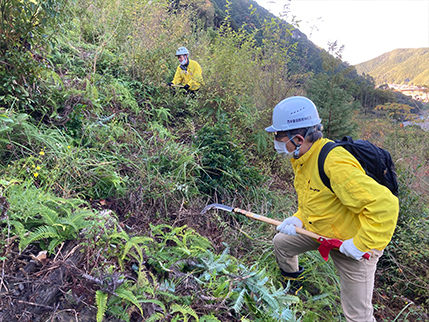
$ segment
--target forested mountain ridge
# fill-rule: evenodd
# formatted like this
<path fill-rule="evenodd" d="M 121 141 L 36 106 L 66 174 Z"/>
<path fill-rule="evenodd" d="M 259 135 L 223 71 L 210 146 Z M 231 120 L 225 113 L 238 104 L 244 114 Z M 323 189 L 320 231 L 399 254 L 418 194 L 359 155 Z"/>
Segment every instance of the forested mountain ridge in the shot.
<path fill-rule="evenodd" d="M 396 49 L 379 56 L 366 62 L 355 65 L 357 71 L 360 75 L 367 74 L 373 77 L 375 82 L 377 85 L 388 84 L 404 84 L 425 85 L 429 84 L 429 48 L 420 48 L 416 49 Z"/>
<path fill-rule="evenodd" d="M 277 20 L 280 19 L 260 5 L 255 1 L 251 0 L 235 0 L 228 3 L 227 0 L 208 0 L 205 7 L 211 7 L 210 10 L 201 10 L 201 17 L 203 17 L 207 27 L 219 28 L 227 16 L 233 30 L 237 30 L 242 27 L 249 32 L 256 32 L 255 38 L 260 45 L 263 39 L 262 27 L 266 21 L 270 21 L 273 19 Z M 295 26 L 293 21 L 287 21 L 287 16 L 282 18 L 280 24 L 283 24 L 284 29 L 291 29 L 293 38 L 296 42 L 296 54 L 291 64 L 292 68 L 304 68 L 304 72 L 324 73 L 323 66 L 322 50 L 317 46 L 303 33 L 299 30 L 299 26 Z M 209 16 L 206 12 L 210 12 Z M 342 68 L 346 68 L 345 64 Z M 278 45 L 281 46 L 280 42 Z"/>
<path fill-rule="evenodd" d="M 378 89 L 374 90 L 377 84 L 371 73 L 367 73 L 359 72 L 358 66 L 350 66 L 347 62 L 342 62 L 340 45 L 335 42 L 330 44 L 330 51 L 328 52 L 314 44 L 307 36 L 299 30 L 299 26 L 296 26 L 293 21 L 285 21 L 289 18 L 287 4 L 285 8 L 285 14 L 280 23 L 286 29 L 291 29 L 292 33 L 290 36 L 296 44 L 294 48 L 295 53 L 290 56 L 288 65 L 291 74 L 296 73 L 308 73 L 321 74 L 332 73 L 332 69 L 327 68 L 327 58 L 337 61 L 334 68 L 335 72 L 340 72 L 350 81 L 343 81 L 342 87 L 352 89 L 354 99 L 358 101 L 364 109 L 371 111 L 378 105 L 392 101 L 411 106 L 412 109 L 422 109 L 423 105 L 420 102 L 398 92 L 392 93 L 388 90 L 386 91 Z M 278 18 L 253 0 L 237 0 L 228 2 L 225 0 L 210 0 L 214 13 L 211 19 L 209 25 L 218 28 L 227 15 L 232 27 L 237 30 L 242 26 L 249 32 L 256 32 L 255 39 L 261 44 L 263 37 L 262 30 L 263 22 Z M 426 56 L 419 59 L 419 67 L 409 69 L 406 65 L 404 69 L 408 74 L 411 70 L 418 71 L 426 70 L 421 73 L 418 79 L 423 79 L 429 72 L 424 62 Z M 396 69 L 395 61 L 389 63 L 392 69 Z M 417 60 L 418 54 L 416 53 L 416 59 L 411 59 L 413 62 Z"/>

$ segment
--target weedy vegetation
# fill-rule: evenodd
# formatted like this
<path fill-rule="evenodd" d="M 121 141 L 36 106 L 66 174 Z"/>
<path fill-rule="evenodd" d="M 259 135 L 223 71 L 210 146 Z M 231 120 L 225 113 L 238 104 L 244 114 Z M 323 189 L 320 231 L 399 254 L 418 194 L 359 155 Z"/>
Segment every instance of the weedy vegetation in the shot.
<path fill-rule="evenodd" d="M 262 27 L 234 26 L 230 1 L 222 8 L 209 1 L 59 1 L 0 0 L 0 245 L 0 321 L 41 321 L 88 316 L 88 321 L 303 321 L 344 321 L 339 298 L 339 281 L 332 261 L 325 262 L 316 252 L 304 255 L 299 259 L 306 270 L 303 292 L 298 296 L 289 295 L 281 284 L 272 249 L 273 227 L 238 215 L 213 211 L 202 216 L 200 212 L 208 203 L 226 203 L 280 220 L 295 213 L 297 205 L 291 167 L 272 150 L 272 139 L 265 131 L 276 103 L 289 95 L 307 95 L 319 106 L 327 137 L 335 140 L 348 133 L 373 142 L 392 152 L 400 183 L 400 214 L 397 229 L 378 266 L 374 299 L 375 313 L 379 321 L 427 321 L 429 302 L 429 210 L 429 134 L 416 125 L 401 127 L 400 123 L 418 111 L 395 102 L 394 94 L 375 89 L 368 76 L 359 84 L 353 67 L 341 68 L 340 51 L 336 43 L 319 57 L 322 74 L 308 68 L 305 44 L 293 37 L 294 26 L 277 19 L 260 21 Z M 177 66 L 174 50 L 184 44 L 202 67 L 205 84 L 194 97 L 173 93 L 164 85 L 170 81 Z M 251 7 L 245 12 L 250 18 L 259 14 Z"/>

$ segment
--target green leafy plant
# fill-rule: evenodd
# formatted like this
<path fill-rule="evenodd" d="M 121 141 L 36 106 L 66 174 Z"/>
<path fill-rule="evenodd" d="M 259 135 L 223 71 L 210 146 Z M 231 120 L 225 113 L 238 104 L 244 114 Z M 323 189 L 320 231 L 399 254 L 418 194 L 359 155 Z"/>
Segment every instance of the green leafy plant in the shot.
<path fill-rule="evenodd" d="M 212 126 L 207 125 L 198 131 L 194 144 L 199 147 L 201 155 L 201 162 L 204 172 L 202 173 L 200 186 L 202 191 L 212 195 L 216 191 L 232 191 L 236 190 L 245 191 L 248 186 L 257 184 L 262 181 L 262 177 L 254 167 L 248 166 L 244 152 L 239 142 L 233 138 L 230 128 L 225 119 Z"/>
<path fill-rule="evenodd" d="M 283 288 L 278 289 L 273 285 L 269 286 L 270 282 L 265 269 L 258 269 L 257 264 L 249 267 L 239 263 L 229 254 L 229 249 L 227 246 L 222 254 L 217 256 L 208 251 L 202 259 L 204 271 L 198 278 L 198 282 L 209 281 L 214 288 L 213 293 L 214 297 L 228 301 L 230 308 L 237 313 L 239 313 L 244 310 L 243 306 L 256 317 L 261 317 L 270 314 L 281 321 L 295 321 L 295 313 L 290 309 L 289 305 L 300 302 L 298 298 L 291 295 L 287 295 Z M 265 303 L 262 309 L 255 304 L 261 302 Z"/>
<path fill-rule="evenodd" d="M 131 237 L 124 231 L 120 231 L 122 232 L 112 234 L 108 237 L 114 245 L 116 243 L 115 252 L 120 251 L 118 258 L 121 266 L 123 269 L 123 262 L 125 258 L 131 256 L 135 258 L 139 263 L 143 263 L 144 259 L 143 255 L 143 251 L 148 249 L 147 243 L 154 241 L 151 239 L 153 238 L 137 236 Z M 125 244 L 122 242 L 125 241 Z M 130 251 L 133 250 L 133 252 Z"/>
<path fill-rule="evenodd" d="M 129 281 L 127 281 L 121 285 L 114 290 L 114 296 L 109 296 L 105 293 L 101 291 L 96 292 L 97 317 L 97 322 L 102 321 L 107 309 L 115 313 L 129 321 L 129 314 L 125 313 L 127 311 L 122 309 L 122 301 L 133 305 L 138 308 L 143 317 L 143 310 L 141 305 L 138 299 L 132 291 L 132 287 Z"/>
<path fill-rule="evenodd" d="M 103 291 L 96 291 L 96 299 L 95 297 L 97 309 L 97 314 L 96 319 L 97 317 L 97 322 L 101 322 L 103 319 L 106 309 L 107 300 L 108 296 L 107 294 L 102 292 Z"/>
<path fill-rule="evenodd" d="M 214 316 L 212 315 L 206 315 L 202 316 L 199 320 L 201 322 L 220 322 L 220 320 Z"/>
<path fill-rule="evenodd" d="M 46 248 L 49 252 L 53 252 L 56 246 L 67 240 L 77 238 L 79 232 L 84 228 L 93 225 L 94 213 L 90 210 L 78 208 L 85 203 L 78 199 L 65 199 L 56 197 L 35 187 L 30 183 L 10 186 L 6 191 L 6 195 L 10 204 L 9 217 L 9 225 L 13 227 L 12 232 L 20 237 L 20 248 L 23 249 L 30 244 L 40 240 L 42 248 Z"/>
<path fill-rule="evenodd" d="M 107 315 L 119 317 L 124 320 L 129 322 L 132 314 L 137 309 L 141 316 L 146 318 L 150 321 L 158 321 L 160 317 L 164 317 L 166 310 L 165 304 L 157 298 L 164 291 L 158 290 L 156 277 L 145 270 L 142 261 L 137 269 L 138 279 L 130 279 L 122 273 L 115 271 L 115 267 L 110 265 L 107 269 L 103 268 L 98 271 L 100 278 L 95 278 L 91 277 L 98 285 L 101 288 L 95 292 L 95 300 L 97 307 L 97 321 Z M 159 308 L 156 313 L 152 314 L 150 317 L 146 317 L 143 312 L 143 305 L 150 304 Z M 175 302 L 180 298 L 174 297 Z M 129 261 L 126 257 L 123 261 Z"/>
<path fill-rule="evenodd" d="M 157 242 L 155 247 L 158 251 L 157 257 L 159 262 L 160 258 L 167 267 L 171 265 L 184 257 L 199 257 L 200 254 L 204 253 L 206 249 L 211 248 L 210 244 L 206 238 L 202 238 L 192 230 L 186 228 L 188 226 L 176 227 L 172 227 L 169 225 L 165 224 L 155 226 L 151 225 L 152 235 Z M 166 247 L 168 244 L 173 244 L 173 247 Z"/>
<path fill-rule="evenodd" d="M 1 0 L 0 5 L 0 57 L 2 57 L 2 62 L 0 65 L 0 79 L 2 83 L 0 90 L 0 104 L 11 108 L 15 107 L 24 112 L 34 103 L 34 97 L 38 95 L 29 84 L 38 84 L 38 77 L 43 69 L 42 64 L 34 59 L 32 53 L 40 45 L 46 44 L 50 40 L 51 28 L 58 20 L 61 11 L 64 7 L 64 1 L 45 1 L 41 3 L 35 3 L 29 0 Z"/>
<path fill-rule="evenodd" d="M 182 321 L 181 316 L 183 316 L 183 322 L 185 322 L 189 321 L 189 317 L 188 316 L 192 317 L 197 321 L 199 321 L 198 315 L 196 313 L 193 309 L 188 306 L 184 305 L 172 304 L 170 314 L 175 315 L 176 315 L 173 319 L 172 321 Z"/>

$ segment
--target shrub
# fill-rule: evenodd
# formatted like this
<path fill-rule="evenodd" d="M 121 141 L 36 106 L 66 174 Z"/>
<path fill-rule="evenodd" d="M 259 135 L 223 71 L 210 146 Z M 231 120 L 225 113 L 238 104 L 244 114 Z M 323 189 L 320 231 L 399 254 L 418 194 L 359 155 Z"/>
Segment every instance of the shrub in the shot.
<path fill-rule="evenodd" d="M 245 191 L 249 186 L 261 184 L 263 178 L 256 168 L 249 166 L 242 147 L 238 141 L 232 136 L 230 127 L 226 120 L 224 118 L 214 126 L 207 125 L 198 131 L 193 143 L 201 149 L 201 162 L 203 170 L 200 180 L 201 191 L 211 195 L 216 192 L 233 191 Z"/>
<path fill-rule="evenodd" d="M 22 111 L 28 109 L 33 103 L 33 98 L 30 92 L 38 92 L 37 87 L 38 79 L 42 74 L 44 69 L 43 62 L 34 55 L 39 46 L 47 43 L 51 40 L 49 36 L 49 27 L 53 25 L 59 18 L 59 14 L 63 8 L 63 1 L 59 0 L 49 1 L 35 2 L 27 0 L 16 0 L 6 1 L 2 0 L 0 3 L 0 55 L 1 59 L 0 70 L 0 81 L 2 85 L 0 88 L 0 103 L 5 106 L 10 107 L 17 107 Z"/>

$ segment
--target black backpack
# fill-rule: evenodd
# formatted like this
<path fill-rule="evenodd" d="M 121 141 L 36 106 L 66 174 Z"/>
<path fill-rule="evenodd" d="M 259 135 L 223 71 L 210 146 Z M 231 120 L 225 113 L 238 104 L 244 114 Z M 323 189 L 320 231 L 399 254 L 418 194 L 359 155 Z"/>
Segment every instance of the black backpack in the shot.
<path fill-rule="evenodd" d="M 337 146 L 341 146 L 351 153 L 359 162 L 366 173 L 369 176 L 380 184 L 385 186 L 396 196 L 398 196 L 398 187 L 397 176 L 392 158 L 389 152 L 365 140 L 358 140 L 354 141 L 349 135 L 340 140 L 335 140 L 335 142 L 329 142 L 324 145 L 319 155 L 318 162 L 319 175 L 324 185 L 332 191 L 330 180 L 327 176 L 324 170 L 324 163 L 327 156 L 330 151 Z"/>

